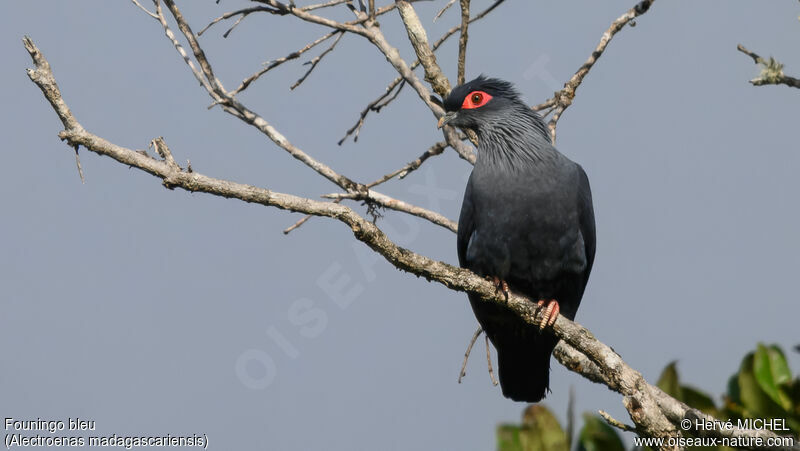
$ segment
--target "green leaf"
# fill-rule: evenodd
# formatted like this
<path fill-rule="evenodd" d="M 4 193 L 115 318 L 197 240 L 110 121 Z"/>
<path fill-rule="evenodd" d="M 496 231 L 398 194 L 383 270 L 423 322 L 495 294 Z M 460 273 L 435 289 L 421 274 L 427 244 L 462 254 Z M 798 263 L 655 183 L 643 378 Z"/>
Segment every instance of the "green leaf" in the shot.
<path fill-rule="evenodd" d="M 586 413 L 583 415 L 584 421 L 584 425 L 579 435 L 578 446 L 578 451 L 624 451 L 624 446 L 620 437 L 616 430 L 606 423 L 606 421 L 599 416 Z"/>
<path fill-rule="evenodd" d="M 524 451 L 520 438 L 521 428 L 520 426 L 510 425 L 499 425 L 496 430 L 497 446 L 497 451 Z"/>
<path fill-rule="evenodd" d="M 741 397 L 738 382 L 738 372 L 729 378 L 727 386 L 728 390 L 728 396 L 731 402 L 737 404 L 741 405 Z"/>
<path fill-rule="evenodd" d="M 755 353 L 751 352 L 743 359 L 737 379 L 741 403 L 744 408 L 743 414 L 747 417 L 752 418 L 759 418 L 780 417 L 784 414 L 784 410 L 773 401 L 762 389 L 756 378 L 754 367 Z"/>
<path fill-rule="evenodd" d="M 682 401 L 688 405 L 710 415 L 717 417 L 719 412 L 712 398 L 708 395 L 694 388 L 687 386 L 682 386 L 681 389 L 683 393 L 683 397 Z"/>
<path fill-rule="evenodd" d="M 785 358 L 782 352 L 778 347 L 774 345 L 767 347 L 759 343 L 754 358 L 754 372 L 756 380 L 763 391 L 776 403 L 786 410 L 791 409 L 792 401 L 780 388 L 783 385 L 791 383 L 791 373 Z"/>
<path fill-rule="evenodd" d="M 689 386 L 681 385 L 677 369 L 677 362 L 673 361 L 666 366 L 662 372 L 657 382 L 657 386 L 665 392 L 676 399 L 713 416 L 717 415 L 718 411 L 711 397 L 703 392 Z"/>
<path fill-rule="evenodd" d="M 498 451 L 568 451 L 567 436 L 556 418 L 547 407 L 540 405 L 531 405 L 524 411 L 522 425 L 500 425 L 497 430 L 497 445 Z"/>
<path fill-rule="evenodd" d="M 681 400 L 681 388 L 679 384 L 679 378 L 677 370 L 677 361 L 672 361 L 663 370 L 657 382 L 657 386 L 666 393 L 675 398 Z"/>

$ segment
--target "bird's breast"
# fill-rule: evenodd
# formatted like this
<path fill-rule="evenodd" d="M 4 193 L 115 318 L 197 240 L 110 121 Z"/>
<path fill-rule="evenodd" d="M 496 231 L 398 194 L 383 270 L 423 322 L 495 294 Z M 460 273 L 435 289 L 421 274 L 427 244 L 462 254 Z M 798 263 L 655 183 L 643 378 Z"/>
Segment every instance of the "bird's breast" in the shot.
<path fill-rule="evenodd" d="M 564 272 L 579 273 L 586 268 L 586 260 L 576 205 L 576 184 L 562 174 L 541 172 L 519 176 L 502 177 L 487 171 L 481 172 L 477 166 L 470 182 L 472 186 L 472 200 L 476 212 L 474 231 L 468 242 L 466 257 L 473 269 L 488 275 L 496 275 L 502 278 L 520 278 L 526 280 L 550 280 L 561 276 Z"/>

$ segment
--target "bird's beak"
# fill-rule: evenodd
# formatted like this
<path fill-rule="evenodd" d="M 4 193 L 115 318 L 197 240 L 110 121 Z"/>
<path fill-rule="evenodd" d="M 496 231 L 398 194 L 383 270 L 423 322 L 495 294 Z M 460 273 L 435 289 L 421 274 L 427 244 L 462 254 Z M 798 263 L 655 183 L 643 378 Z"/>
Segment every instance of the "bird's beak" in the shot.
<path fill-rule="evenodd" d="M 457 112 L 448 112 L 440 118 L 438 122 L 438 128 L 440 129 L 445 125 L 457 117 Z"/>

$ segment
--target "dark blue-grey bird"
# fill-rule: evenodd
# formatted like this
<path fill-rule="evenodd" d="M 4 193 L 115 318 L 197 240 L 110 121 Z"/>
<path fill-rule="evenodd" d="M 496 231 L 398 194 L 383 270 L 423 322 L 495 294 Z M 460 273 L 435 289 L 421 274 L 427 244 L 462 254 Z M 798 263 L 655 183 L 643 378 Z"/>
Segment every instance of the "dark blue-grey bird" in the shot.
<path fill-rule="evenodd" d="M 452 90 L 443 103 L 446 114 L 439 121 L 440 127 L 446 124 L 476 131 L 478 139 L 477 159 L 466 187 L 458 226 L 457 249 L 460 265 L 494 281 L 499 290 L 517 292 L 535 301 L 544 308 L 545 325 L 552 325 L 559 313 L 570 319 L 574 319 L 587 283 L 595 255 L 595 225 L 591 193 L 588 179 L 582 167 L 559 152 L 552 144 L 548 130 L 542 119 L 524 103 L 512 85 L 505 81 L 481 76 Z M 499 379 L 504 396 L 517 401 L 537 402 L 543 399 L 549 389 L 550 358 L 557 341 L 556 337 L 528 325 L 503 304 L 483 302 L 478 296 L 470 294 L 470 304 L 481 326 L 498 351 Z"/>

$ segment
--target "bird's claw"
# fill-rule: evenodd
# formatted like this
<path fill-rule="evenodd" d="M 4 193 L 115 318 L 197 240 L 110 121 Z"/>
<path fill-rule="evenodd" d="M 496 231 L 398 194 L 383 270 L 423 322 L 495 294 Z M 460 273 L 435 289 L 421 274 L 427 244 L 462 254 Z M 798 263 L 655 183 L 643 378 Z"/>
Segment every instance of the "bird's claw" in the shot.
<path fill-rule="evenodd" d="M 509 296 L 509 288 L 507 282 L 503 280 L 496 276 L 487 278 L 494 284 L 495 288 L 495 295 L 499 292 L 503 293 L 506 300 L 508 300 Z"/>
<path fill-rule="evenodd" d="M 544 300 L 539 300 L 537 303 L 538 306 L 542 312 L 542 320 L 539 325 L 540 331 L 544 329 L 545 327 L 550 326 L 552 327 L 556 320 L 560 312 L 560 308 L 558 302 L 554 298 L 548 301 Z"/>

